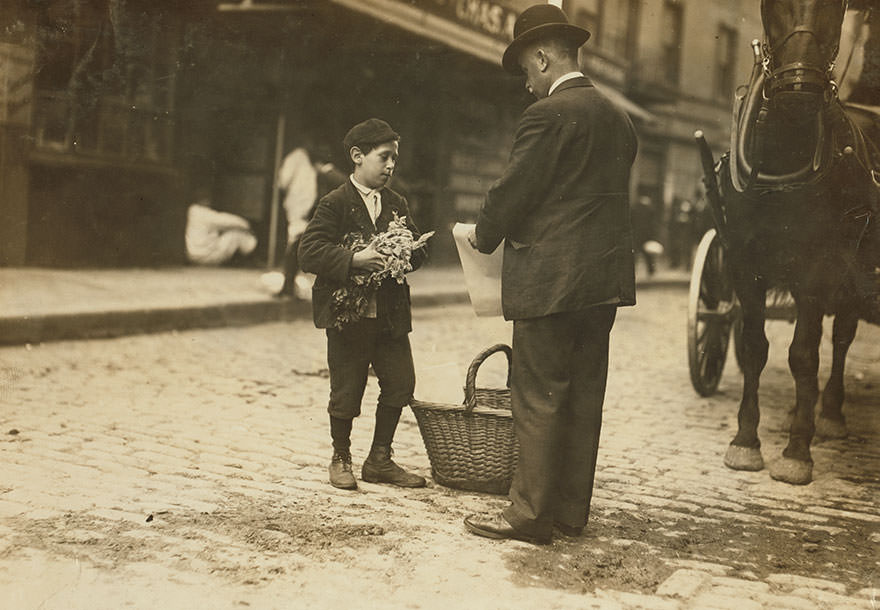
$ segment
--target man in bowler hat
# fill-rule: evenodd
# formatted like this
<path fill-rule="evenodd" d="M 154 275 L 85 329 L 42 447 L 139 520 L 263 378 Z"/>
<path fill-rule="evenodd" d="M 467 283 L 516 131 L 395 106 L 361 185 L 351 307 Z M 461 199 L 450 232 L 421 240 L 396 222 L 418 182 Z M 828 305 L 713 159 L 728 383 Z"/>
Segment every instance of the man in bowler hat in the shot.
<path fill-rule="evenodd" d="M 506 510 L 497 514 L 468 516 L 464 522 L 469 531 L 481 536 L 543 544 L 551 542 L 554 528 L 565 535 L 577 537 L 588 523 L 608 366 L 609 337 L 618 307 L 635 305 L 634 263 L 628 197 L 631 167 L 638 147 L 630 118 L 600 93 L 578 68 L 578 50 L 591 33 L 570 23 L 561 9 L 547 4 L 530 7 L 517 17 L 513 39 L 503 55 L 502 67 L 509 73 L 525 76 L 527 88 L 537 99 L 520 118 L 509 162 L 502 176 L 489 190 L 470 238 L 472 247 L 489 254 L 503 241 L 502 307 L 505 318 L 513 321 L 512 411 L 520 452 Z"/>

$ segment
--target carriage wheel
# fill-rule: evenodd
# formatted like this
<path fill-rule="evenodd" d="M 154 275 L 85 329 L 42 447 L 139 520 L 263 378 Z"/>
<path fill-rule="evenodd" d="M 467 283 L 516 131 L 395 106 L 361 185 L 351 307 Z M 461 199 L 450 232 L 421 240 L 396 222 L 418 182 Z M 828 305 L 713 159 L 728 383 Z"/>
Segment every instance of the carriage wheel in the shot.
<path fill-rule="evenodd" d="M 693 388 L 702 396 L 709 396 L 715 392 L 719 383 L 726 359 L 731 329 L 737 319 L 737 305 L 725 258 L 726 254 L 714 229 L 710 229 L 703 237 L 696 251 L 690 284 L 687 328 L 689 369 Z"/>

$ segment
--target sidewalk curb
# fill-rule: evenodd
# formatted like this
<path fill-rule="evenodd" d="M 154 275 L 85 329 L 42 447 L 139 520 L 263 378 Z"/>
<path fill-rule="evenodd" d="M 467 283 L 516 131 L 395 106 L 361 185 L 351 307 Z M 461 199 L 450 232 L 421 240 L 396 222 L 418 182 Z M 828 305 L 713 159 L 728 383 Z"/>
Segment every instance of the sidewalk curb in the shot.
<path fill-rule="evenodd" d="M 187 307 L 55 314 L 36 316 L 20 316 L 0 318 L 0 345 L 19 345 L 55 341 L 110 338 L 128 335 L 248 325 L 311 318 L 311 304 L 306 300 L 272 300 Z M 467 292 L 456 292 L 412 294 L 412 306 L 427 307 L 469 303 Z M 645 281 L 637 284 L 638 289 L 687 286 L 687 282 L 679 279 Z"/>
<path fill-rule="evenodd" d="M 310 310 L 308 302 L 287 302 L 259 301 L 190 307 L 55 314 L 32 317 L 20 317 L 0 318 L 0 344 L 7 345 L 67 340 L 107 338 L 125 335 L 202 328 L 245 325 L 269 321 L 284 320 L 300 317 Z"/>
<path fill-rule="evenodd" d="M 271 322 L 286 321 L 311 317 L 311 305 L 309 301 L 273 300 L 188 307 L 54 314 L 0 318 L 0 345 L 17 345 L 56 341 L 109 338 L 127 335 L 166 332 L 181 330 L 241 326 Z M 413 295 L 413 306 L 423 307 L 465 303 L 468 298 L 466 293 L 448 293 L 435 295 Z"/>

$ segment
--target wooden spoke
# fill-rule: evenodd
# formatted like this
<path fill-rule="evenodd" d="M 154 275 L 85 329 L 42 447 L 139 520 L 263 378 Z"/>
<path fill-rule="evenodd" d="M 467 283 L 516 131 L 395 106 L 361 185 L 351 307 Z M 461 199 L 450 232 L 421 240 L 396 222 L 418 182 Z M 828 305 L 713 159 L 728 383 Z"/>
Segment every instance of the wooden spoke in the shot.
<path fill-rule="evenodd" d="M 688 357 L 691 381 L 695 390 L 702 396 L 708 396 L 715 392 L 720 381 L 726 359 L 732 326 L 736 318 L 735 296 L 727 269 L 724 250 L 713 229 L 705 234 L 696 252 L 691 279 L 688 308 Z"/>

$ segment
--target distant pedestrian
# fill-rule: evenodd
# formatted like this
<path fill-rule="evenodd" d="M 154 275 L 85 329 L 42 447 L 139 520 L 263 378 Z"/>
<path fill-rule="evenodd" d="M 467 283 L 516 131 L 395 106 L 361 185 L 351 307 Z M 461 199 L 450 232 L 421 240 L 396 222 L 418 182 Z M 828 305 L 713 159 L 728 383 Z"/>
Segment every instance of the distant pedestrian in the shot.
<path fill-rule="evenodd" d="M 669 248 L 669 267 L 674 268 L 682 267 L 689 270 L 691 262 L 692 241 L 694 233 L 695 218 L 693 204 L 688 200 L 676 197 L 673 201 L 670 211 L 668 226 Z"/>
<path fill-rule="evenodd" d="M 322 198 L 300 241 L 299 258 L 303 270 L 317 274 L 313 289 L 313 310 L 315 325 L 326 330 L 330 387 L 329 414 L 333 453 L 329 468 L 330 483 L 337 488 L 354 489 L 357 485 L 352 469 L 350 434 L 354 417 L 359 416 L 369 370 L 372 365 L 380 387 L 372 446 L 360 472 L 364 481 L 386 483 L 406 487 L 421 487 L 427 483 L 423 477 L 406 471 L 391 459 L 391 446 L 403 407 L 411 402 L 415 385 L 414 366 L 408 334 L 412 328 L 408 285 L 387 277 L 368 299 L 364 317 L 340 326 L 334 311 L 335 298 L 353 276 L 383 270 L 384 258 L 372 245 L 356 252 L 346 247 L 345 242 L 353 236 L 368 242 L 376 233 L 386 231 L 394 217 L 405 218 L 409 229 L 416 239 L 419 233 L 411 218 L 406 200 L 387 186 L 398 160 L 399 136 L 384 120 L 370 119 L 352 127 L 342 142 L 353 164 L 353 172 L 343 184 Z M 411 266 L 416 270 L 424 260 L 423 250 L 412 253 Z"/>
<path fill-rule="evenodd" d="M 284 282 L 276 296 L 295 296 L 296 278 L 299 271 L 297 253 L 300 238 L 314 212 L 320 198 L 344 182 L 346 178 L 345 174 L 330 161 L 330 154 L 325 151 L 325 147 L 314 147 L 300 146 L 291 151 L 284 159 L 278 173 L 278 185 L 284 194 L 283 205 L 287 219 L 287 243 L 284 260 Z"/>
<path fill-rule="evenodd" d="M 527 88 L 538 100 L 524 111 L 519 123 L 508 166 L 487 194 L 470 240 L 481 252 L 490 253 L 504 240 L 502 280 L 502 307 L 505 318 L 513 321 L 511 394 L 513 419 L 520 451 L 507 506 L 503 513 L 465 518 L 465 525 L 472 533 L 492 538 L 513 538 L 537 544 L 550 543 L 554 527 L 566 535 L 580 535 L 588 520 L 599 441 L 608 364 L 609 336 L 618 307 L 635 304 L 634 266 L 628 200 L 631 167 L 638 147 L 632 122 L 578 70 L 578 50 L 591 33 L 570 23 L 561 9 L 545 3 L 524 10 L 514 25 L 515 38 L 503 55 L 503 66 L 509 73 L 525 73 Z"/>
<path fill-rule="evenodd" d="M 694 194 L 694 220 L 692 224 L 693 229 L 692 233 L 691 246 L 694 247 L 698 244 L 704 235 L 709 229 L 714 228 L 714 223 L 707 199 L 701 187 L 696 187 Z"/>
<path fill-rule="evenodd" d="M 218 265 L 245 258 L 253 253 L 257 245 L 257 239 L 252 232 L 249 222 L 241 216 L 213 209 L 210 198 L 206 189 L 200 189 L 197 194 L 197 200 L 188 207 L 185 235 L 186 255 L 192 263 L 207 265 Z"/>
<path fill-rule="evenodd" d="M 649 275 L 654 275 L 656 268 L 655 253 L 656 227 L 654 206 L 650 197 L 641 195 L 637 201 L 636 205 L 632 207 L 631 217 L 634 249 L 644 260 Z"/>

